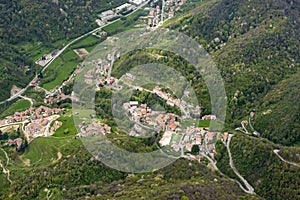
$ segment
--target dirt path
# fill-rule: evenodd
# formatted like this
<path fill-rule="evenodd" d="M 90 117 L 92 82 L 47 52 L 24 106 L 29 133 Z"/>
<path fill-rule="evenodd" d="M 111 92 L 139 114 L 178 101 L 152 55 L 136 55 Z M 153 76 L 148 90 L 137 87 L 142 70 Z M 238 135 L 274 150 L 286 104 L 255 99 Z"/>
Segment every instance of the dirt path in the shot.
<path fill-rule="evenodd" d="M 0 163 L 0 167 L 3 169 L 3 173 L 6 174 L 7 174 L 7 179 L 10 183 L 11 184 L 12 184 L 12 180 L 10 178 L 10 171 L 7 167 L 9 163 L 9 158 L 5 150 L 1 148 L 1 149 L 4 153 L 6 157 L 6 163 L 4 167 L 4 165 L 1 161 Z"/>

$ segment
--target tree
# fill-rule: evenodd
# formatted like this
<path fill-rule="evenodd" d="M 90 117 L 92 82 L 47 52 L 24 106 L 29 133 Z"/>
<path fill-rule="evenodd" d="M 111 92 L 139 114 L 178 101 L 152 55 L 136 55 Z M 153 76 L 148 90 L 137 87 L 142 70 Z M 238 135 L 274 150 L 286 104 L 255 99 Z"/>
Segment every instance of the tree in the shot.
<path fill-rule="evenodd" d="M 197 153 L 198 155 L 200 150 L 198 145 L 193 145 L 192 149 L 191 153 L 192 151 L 192 154 L 195 154 L 196 155 Z"/>

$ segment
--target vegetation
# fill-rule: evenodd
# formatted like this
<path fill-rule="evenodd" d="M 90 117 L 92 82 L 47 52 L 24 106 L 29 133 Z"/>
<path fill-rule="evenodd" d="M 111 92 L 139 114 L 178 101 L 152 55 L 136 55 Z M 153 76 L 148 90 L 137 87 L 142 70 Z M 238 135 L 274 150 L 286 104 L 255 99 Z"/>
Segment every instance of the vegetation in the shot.
<path fill-rule="evenodd" d="M 300 99 L 299 92 L 300 94 L 300 71 L 286 80 L 283 81 L 275 87 L 273 91 L 269 92 L 265 97 L 262 105 L 259 110 L 260 111 L 256 119 L 255 126 L 262 135 L 262 136 L 267 138 L 277 143 L 281 143 L 287 145 L 300 144 L 300 107 L 299 103 Z"/>
<path fill-rule="evenodd" d="M 68 79 L 68 78 L 75 69 L 80 62 L 80 60 L 77 56 L 74 51 L 69 50 L 69 51 L 58 58 L 52 63 L 42 75 L 44 77 L 41 81 L 41 86 L 47 90 L 49 90 L 53 89 L 57 86 L 61 85 L 63 81 Z"/>
<path fill-rule="evenodd" d="M 33 63 L 44 54 L 49 53 L 55 49 L 60 48 L 68 41 L 92 29 L 97 27 L 95 20 L 100 12 L 123 4 L 125 0 L 112 1 L 106 0 L 97 1 L 95 0 L 81 0 L 69 1 L 65 0 L 59 1 L 33 0 L 35 1 L 21 0 L 22 1 L 12 0 L 12 1 L 0 3 L 0 22 L 1 26 L 0 37 L 0 80 L 1 86 L 0 91 L 1 93 L 0 100 L 8 98 L 11 87 L 15 84 L 19 87 L 25 87 L 38 71 L 40 68 Z"/>
<path fill-rule="evenodd" d="M 55 132 L 54 136 L 57 137 L 64 137 L 72 135 L 76 135 L 77 134 L 77 130 L 74 124 L 74 120 L 72 116 L 62 116 L 56 121 L 62 122 L 62 126 L 59 127 Z"/>
<path fill-rule="evenodd" d="M 242 119 L 248 118 L 249 112 L 255 109 L 257 113 L 253 124 L 264 138 L 255 138 L 235 133 L 230 146 L 234 163 L 241 175 L 247 179 L 259 196 L 253 196 L 243 193 L 234 182 L 216 172 L 209 171 L 206 160 L 199 162 L 180 159 L 168 167 L 150 173 L 131 175 L 108 168 L 91 156 L 80 141 L 73 136 L 76 132 L 71 116 L 64 116 L 59 119 L 64 124 L 53 137 L 32 140 L 24 155 L 9 147 L 4 147 L 11 159 L 7 167 L 11 172 L 12 185 L 6 180 L 6 175 L 0 169 L 0 199 L 44 199 L 49 189 L 53 199 L 84 199 L 88 197 L 106 199 L 256 199 L 262 197 L 266 199 L 299 199 L 299 168 L 281 161 L 274 153 L 273 149 L 282 149 L 279 153 L 284 159 L 299 163 L 299 101 L 299 58 L 299 15 L 300 5 L 299 1 L 283 0 L 250 1 L 242 0 L 214 0 L 206 1 L 189 12 L 185 13 L 167 23 L 168 27 L 182 31 L 197 40 L 210 53 L 224 78 L 228 99 L 227 129 L 236 128 Z M 0 3 L 1 28 L 0 35 L 0 71 L 1 95 L 0 100 L 8 97 L 10 88 L 14 84 L 23 88 L 39 70 L 32 62 L 41 55 L 61 46 L 72 38 L 97 26 L 93 22 L 97 13 L 109 7 L 119 5 L 125 1 L 65 1 L 13 1 Z M 210 114 L 210 100 L 208 91 L 199 73 L 184 60 L 168 52 L 150 50 L 132 52 L 121 57 L 115 64 L 113 75 L 119 77 L 128 71 L 130 67 L 153 62 L 171 66 L 183 74 L 193 87 L 205 114 Z M 111 92 L 107 89 L 103 89 L 95 94 L 97 116 L 103 121 L 113 127 L 113 132 L 121 132 L 106 135 L 117 145 L 131 152 L 147 152 L 156 149 L 155 136 L 147 139 L 129 137 L 116 128 L 112 115 L 110 104 Z M 45 88 L 51 89 L 63 82 L 81 61 L 70 49 L 55 61 L 43 75 L 42 83 Z M 217 165 L 222 172 L 232 178 L 238 179 L 229 166 L 229 157 L 223 143 L 218 141 L 216 153 Z M 121 18 L 117 23 L 107 27 L 109 34 L 124 30 L 131 25 Z M 86 47 L 90 50 L 97 42 L 91 35 L 71 48 Z M 36 106 L 42 104 L 42 92 L 31 88 L 25 93 L 37 101 Z M 136 92 L 131 99 L 152 104 L 149 94 Z M 24 102 L 9 103 L 0 108 L 1 112 L 11 106 L 12 110 L 26 106 Z M 1 140 L 13 139 L 20 136 L 20 128 L 11 134 L 1 134 Z M 0 151 L 0 161 L 6 161 L 5 155 Z M 208 121 L 201 121 L 198 126 L 208 126 Z M 64 92 L 71 93 L 70 87 L 63 87 Z M 278 144 L 293 145 L 295 147 L 283 147 Z M 38 42 L 40 46 L 34 48 L 30 47 Z M 137 22 L 136 13 L 131 22 Z M 193 147 L 195 153 L 199 150 Z"/>
<path fill-rule="evenodd" d="M 244 116 L 248 116 L 249 112 L 254 109 L 259 110 L 263 103 L 265 96 L 275 88 L 282 82 L 287 79 L 299 69 L 299 24 L 293 23 L 299 15 L 299 2 L 291 4 L 285 1 L 257 1 L 246 2 L 242 0 L 235 1 L 224 0 L 220 1 L 210 1 L 196 8 L 187 14 L 169 23 L 168 27 L 182 31 L 200 42 L 211 54 L 214 60 L 218 66 L 224 79 L 228 101 L 227 124 L 234 128 Z M 286 106 L 280 110 L 286 113 L 280 116 L 280 119 L 292 119 L 289 123 L 274 121 L 276 119 L 275 114 L 269 117 L 265 116 L 262 120 L 257 122 L 259 129 L 265 137 L 284 144 L 294 144 L 297 140 L 296 125 L 293 124 L 297 118 L 296 114 L 291 107 Z M 265 107 L 271 108 L 274 102 L 270 101 Z M 282 100 L 278 99 L 277 105 L 281 104 Z M 295 84 L 290 87 L 297 87 Z M 264 124 L 269 124 L 265 128 Z M 284 89 L 286 92 L 291 90 Z M 294 77 L 293 80 L 298 79 Z"/>
<path fill-rule="evenodd" d="M 6 110 L 2 112 L 1 111 L 0 118 L 1 118 L 11 115 L 12 115 L 16 112 L 18 112 L 26 110 L 30 107 L 30 102 L 26 100 L 22 99 L 20 99 L 13 104 Z"/>
<path fill-rule="evenodd" d="M 145 16 L 148 14 L 144 9 L 140 9 L 142 10 L 137 11 L 133 14 L 127 17 L 124 17 L 120 18 L 120 20 L 112 24 L 107 26 L 104 28 L 102 29 L 105 31 L 110 35 L 111 35 L 124 31 L 134 28 L 136 24 L 137 25 L 140 22 L 139 19 L 141 16 Z M 144 24 L 147 22 L 143 22 Z"/>
<path fill-rule="evenodd" d="M 251 185 L 255 188 L 257 194 L 267 199 L 297 199 L 299 192 L 299 169 L 296 167 L 283 162 L 274 154 L 273 150 L 279 147 L 265 139 L 251 138 L 237 133 L 232 139 L 230 146 L 235 166 L 239 171 L 243 177 L 247 179 Z M 220 155 L 218 158 L 218 166 L 223 166 L 220 171 L 231 176 L 232 172 L 228 170 L 232 168 L 224 167 L 224 166 L 228 166 L 228 157 L 226 156 L 227 152 L 224 148 L 218 148 L 217 150 Z"/>

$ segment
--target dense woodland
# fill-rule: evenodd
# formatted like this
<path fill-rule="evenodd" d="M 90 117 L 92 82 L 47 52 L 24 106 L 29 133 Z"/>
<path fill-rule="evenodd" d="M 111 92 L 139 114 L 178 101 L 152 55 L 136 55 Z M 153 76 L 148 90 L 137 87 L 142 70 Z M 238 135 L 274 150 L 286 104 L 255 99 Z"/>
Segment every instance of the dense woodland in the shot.
<path fill-rule="evenodd" d="M 300 46 L 300 5 L 299 1 L 272 0 L 262 1 L 249 1 L 239 0 L 235 1 L 227 0 L 221 1 L 213 1 L 204 6 L 195 9 L 188 14 L 175 21 L 168 24 L 169 27 L 178 29 L 198 40 L 209 51 L 213 57 L 220 70 L 225 83 L 228 101 L 227 124 L 235 128 L 240 122 L 241 119 L 247 117 L 250 111 L 254 110 L 258 111 L 260 117 L 265 110 L 274 108 L 273 114 L 259 118 L 256 123 L 262 135 L 278 143 L 289 145 L 295 144 L 299 139 L 299 103 L 297 103 L 299 86 L 295 81 L 299 79 L 299 75 L 291 75 L 298 73 L 300 65 L 299 44 Z"/>

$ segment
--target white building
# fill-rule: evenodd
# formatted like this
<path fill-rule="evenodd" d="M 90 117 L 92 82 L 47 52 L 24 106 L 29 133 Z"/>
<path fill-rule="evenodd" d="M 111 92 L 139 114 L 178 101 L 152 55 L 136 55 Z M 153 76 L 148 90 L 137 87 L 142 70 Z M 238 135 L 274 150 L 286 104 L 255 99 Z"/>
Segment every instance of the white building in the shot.
<path fill-rule="evenodd" d="M 141 5 L 144 1 L 145 0 L 129 0 L 129 2 L 134 4 L 137 5 Z"/>
<path fill-rule="evenodd" d="M 121 10 L 126 8 L 127 9 L 131 7 L 132 5 L 128 3 L 126 3 L 116 8 L 117 11 L 121 11 Z"/>

